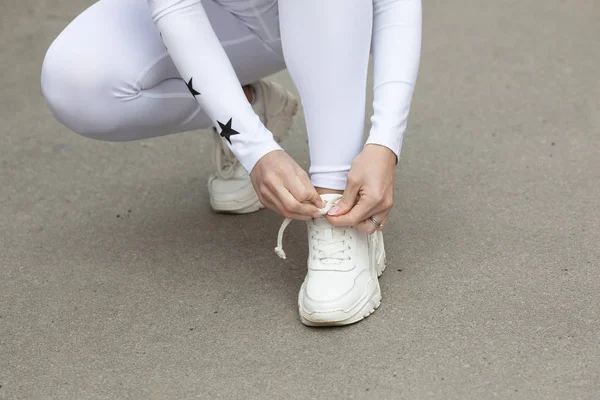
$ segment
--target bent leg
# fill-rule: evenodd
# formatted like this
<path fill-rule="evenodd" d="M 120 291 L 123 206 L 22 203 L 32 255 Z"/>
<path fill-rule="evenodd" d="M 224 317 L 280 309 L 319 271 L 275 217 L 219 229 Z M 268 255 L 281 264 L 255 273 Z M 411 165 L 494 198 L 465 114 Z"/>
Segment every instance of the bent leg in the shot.
<path fill-rule="evenodd" d="M 150 11 L 145 0 L 100 0 L 80 15 L 59 35 L 47 52 L 42 69 L 42 90 L 50 108 L 57 119 L 71 129 L 83 135 L 102 140 L 122 141 L 142 139 L 209 127 L 213 124 L 191 95 L 170 58 L 150 15 Z M 210 0 L 203 2 L 208 17 L 232 64 L 241 84 L 247 84 L 285 68 L 282 56 L 276 52 L 278 48 L 276 39 L 268 43 L 247 27 L 243 22 L 224 7 Z"/>

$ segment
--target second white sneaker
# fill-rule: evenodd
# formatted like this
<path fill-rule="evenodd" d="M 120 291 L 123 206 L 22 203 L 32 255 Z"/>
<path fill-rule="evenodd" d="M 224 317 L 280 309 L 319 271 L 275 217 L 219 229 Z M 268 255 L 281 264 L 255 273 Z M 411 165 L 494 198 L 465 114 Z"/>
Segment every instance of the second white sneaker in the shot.
<path fill-rule="evenodd" d="M 213 161 L 215 172 L 209 179 L 208 185 L 211 207 L 217 212 L 241 214 L 254 212 L 263 208 L 253 187 L 249 175 L 230 150 L 222 138 L 215 132 L 215 143 L 213 149 Z M 252 106 L 254 110 L 268 130 L 273 133 L 275 139 L 279 142 L 288 134 L 298 110 L 298 101 L 293 94 L 276 83 L 262 80 L 251 84 L 255 99 Z"/>
<path fill-rule="evenodd" d="M 382 232 L 378 231 L 370 235 L 359 229 L 348 227 L 333 227 L 324 217 L 307 221 L 309 249 L 308 271 L 299 293 L 298 302 L 301 321 L 307 326 L 336 326 L 352 324 L 366 318 L 377 309 L 381 302 L 381 293 L 378 277 L 384 272 L 386 260 Z M 322 211 L 323 215 L 340 199 L 342 195 L 321 195 L 326 206 Z M 276 251 L 280 257 L 285 258 L 281 243 L 283 232 L 289 220 L 281 228 Z"/>

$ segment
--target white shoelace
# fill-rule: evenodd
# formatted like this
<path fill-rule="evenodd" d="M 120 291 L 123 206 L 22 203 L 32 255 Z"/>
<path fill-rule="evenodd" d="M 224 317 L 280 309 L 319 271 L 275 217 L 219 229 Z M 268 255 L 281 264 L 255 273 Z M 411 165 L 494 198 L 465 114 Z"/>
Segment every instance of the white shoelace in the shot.
<path fill-rule="evenodd" d="M 234 175 L 239 162 L 235 156 L 223 141 L 216 130 L 214 136 L 215 144 L 213 151 L 213 157 L 214 163 L 217 167 L 216 174 L 219 178 L 226 180 L 231 179 Z"/>
<path fill-rule="evenodd" d="M 345 229 L 342 234 L 335 235 L 335 230 L 340 228 L 330 227 L 315 227 L 311 235 L 311 239 L 316 240 L 313 249 L 316 253 L 314 256 L 323 262 L 331 263 L 332 262 L 338 262 L 351 259 L 345 252 L 351 248 L 345 244 L 353 238 L 349 235 L 347 235 Z M 281 258 L 286 260 L 286 254 L 283 249 L 283 235 L 285 230 L 292 220 L 287 217 L 282 224 L 279 231 L 277 241 L 277 246 L 274 252 Z M 335 201 L 329 201 L 320 211 L 322 215 L 326 215 L 335 204 Z M 327 229 L 333 230 L 332 237 L 326 239 L 323 231 Z"/>

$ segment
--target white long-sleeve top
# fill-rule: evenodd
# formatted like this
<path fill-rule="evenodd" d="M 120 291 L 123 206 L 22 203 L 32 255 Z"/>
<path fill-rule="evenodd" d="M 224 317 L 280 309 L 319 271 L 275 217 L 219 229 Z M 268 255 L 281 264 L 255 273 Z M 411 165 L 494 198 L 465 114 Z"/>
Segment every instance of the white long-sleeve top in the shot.
<path fill-rule="evenodd" d="M 246 98 L 234 71 L 211 26 L 200 0 L 148 0 L 153 19 L 160 30 L 169 53 L 190 91 L 210 118 L 221 135 L 228 140 L 230 148 L 249 172 L 261 157 L 272 151 L 281 149 L 255 113 Z M 371 119 L 372 127 L 366 144 L 378 144 L 389 148 L 399 157 L 419 67 L 421 40 L 421 0 L 373 0 L 372 52 L 374 61 L 374 114 Z M 354 41 L 350 38 L 340 42 L 338 46 L 352 46 Z M 332 12 L 329 6 L 326 12 Z M 339 73 L 343 73 L 342 65 Z"/>

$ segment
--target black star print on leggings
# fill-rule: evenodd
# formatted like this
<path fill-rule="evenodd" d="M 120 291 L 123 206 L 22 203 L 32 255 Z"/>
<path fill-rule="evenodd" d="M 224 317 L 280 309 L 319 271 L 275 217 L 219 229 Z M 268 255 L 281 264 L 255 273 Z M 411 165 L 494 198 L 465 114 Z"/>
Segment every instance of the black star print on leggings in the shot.
<path fill-rule="evenodd" d="M 222 130 L 220 134 L 222 137 L 229 141 L 230 144 L 232 144 L 230 137 L 231 136 L 240 134 L 240 133 L 231 128 L 232 122 L 232 118 L 230 118 L 230 120 L 226 123 L 228 124 L 224 124 L 219 121 L 217 121 Z"/>
<path fill-rule="evenodd" d="M 202 94 L 198 92 L 193 88 L 192 80 L 193 82 L 193 78 L 190 78 L 189 82 L 186 84 L 190 92 L 194 97 L 195 98 L 196 96 Z"/>

